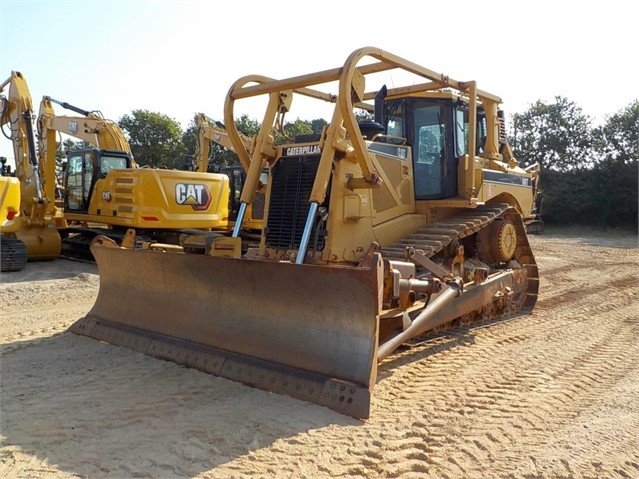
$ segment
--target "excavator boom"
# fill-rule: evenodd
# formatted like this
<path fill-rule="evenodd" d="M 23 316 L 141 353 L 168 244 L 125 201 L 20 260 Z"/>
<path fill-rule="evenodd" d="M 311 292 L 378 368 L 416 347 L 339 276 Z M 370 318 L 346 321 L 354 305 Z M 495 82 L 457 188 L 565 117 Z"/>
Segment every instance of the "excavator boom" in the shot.
<path fill-rule="evenodd" d="M 196 127 L 196 140 L 193 164 L 193 170 L 200 172 L 207 172 L 210 168 L 209 163 L 211 159 L 211 142 L 235 153 L 235 148 L 225 127 L 221 122 L 213 120 L 203 113 L 196 113 L 194 120 Z M 263 227 L 264 199 L 264 192 L 268 174 L 264 171 L 260 179 L 261 185 L 254 201 L 247 209 L 243 222 L 243 237 L 253 236 L 255 232 L 261 231 Z M 230 183 L 229 206 L 229 227 L 234 227 L 239 205 L 239 199 L 246 177 L 244 166 L 231 166 L 217 167 L 220 173 L 226 174 L 229 178 Z M 242 133 L 237 131 L 237 137 L 246 151 L 252 151 L 253 145 L 253 140 Z"/>

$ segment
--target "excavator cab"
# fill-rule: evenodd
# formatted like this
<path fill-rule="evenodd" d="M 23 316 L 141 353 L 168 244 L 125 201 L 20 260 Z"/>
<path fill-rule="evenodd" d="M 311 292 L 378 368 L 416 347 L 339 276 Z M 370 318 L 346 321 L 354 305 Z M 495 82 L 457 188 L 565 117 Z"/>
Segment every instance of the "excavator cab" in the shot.
<path fill-rule="evenodd" d="M 105 179 L 110 170 L 132 168 L 132 160 L 128 152 L 92 149 L 74 151 L 69 153 L 64 176 L 64 189 L 63 198 L 65 211 L 70 211 L 82 213 L 87 213 L 96 182 L 101 179 Z"/>

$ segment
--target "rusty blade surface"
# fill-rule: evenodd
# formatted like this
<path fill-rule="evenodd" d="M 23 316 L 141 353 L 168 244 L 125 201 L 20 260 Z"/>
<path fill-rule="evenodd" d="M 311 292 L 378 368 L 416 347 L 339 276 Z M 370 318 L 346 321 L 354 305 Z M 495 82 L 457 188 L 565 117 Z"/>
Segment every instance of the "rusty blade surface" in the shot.
<path fill-rule="evenodd" d="M 338 268 L 247 260 L 197 255 L 91 246 L 100 272 L 100 287 L 97 300 L 90 312 L 70 330 L 155 355 L 149 348 L 159 336 L 165 344 L 175 340 L 180 346 L 209 347 L 222 354 L 228 351 L 233 358 L 245 356 L 259 360 L 262 368 L 271 363 L 276 370 L 279 366 L 368 389 L 375 383 L 378 335 L 378 312 L 381 262 L 374 268 Z M 150 341 L 132 342 L 130 332 L 136 337 L 147 336 Z M 118 334 L 100 332 L 101 328 L 123 332 Z M 128 339 L 111 340 L 126 335 Z"/>

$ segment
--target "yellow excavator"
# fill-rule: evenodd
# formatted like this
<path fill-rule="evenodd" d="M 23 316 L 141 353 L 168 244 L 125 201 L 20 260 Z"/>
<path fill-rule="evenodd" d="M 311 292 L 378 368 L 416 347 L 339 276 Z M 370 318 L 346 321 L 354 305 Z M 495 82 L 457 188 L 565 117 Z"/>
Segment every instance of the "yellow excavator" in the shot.
<path fill-rule="evenodd" d="M 196 113 L 194 120 L 196 127 L 196 138 L 193 170 L 206 173 L 210 168 L 211 142 L 235 152 L 234 147 L 223 123 L 213 120 L 203 113 Z M 264 209 L 264 196 L 268 175 L 268 171 L 263 171 L 260 178 L 259 190 L 252 203 L 247 207 L 242 225 L 243 236 L 248 239 L 250 235 L 261 231 L 263 227 Z M 222 167 L 215 171 L 228 175 L 230 181 L 229 210 L 229 228 L 233 228 L 238 212 L 240 203 L 239 199 L 246 177 L 246 172 L 241 165 Z M 253 146 L 253 140 L 238 132 L 239 137 L 245 149 L 251 153 Z"/>
<path fill-rule="evenodd" d="M 247 176 L 232 237 L 201 255 L 186 249 L 174 253 L 150 247 L 136 247 L 97 236 L 91 247 L 100 271 L 100 293 L 91 311 L 71 327 L 71 331 L 271 391 L 297 397 L 361 419 L 368 417 L 378 364 L 405 343 L 434 330 L 470 322 L 531 312 L 538 295 L 538 271 L 523 222 L 531 214 L 536 171 L 520 167 L 507 141 L 499 97 L 478 88 L 475 81 L 461 82 L 375 47 L 364 47 L 355 51 L 337 68 L 278 80 L 259 75 L 246 76 L 233 83 L 226 97 L 224 123 Z M 296 95 L 334 104 L 332 118 L 321 134 L 275 146 L 275 131 L 291 108 Z M 265 203 L 265 224 L 259 245 L 242 254 L 237 244 L 246 209 L 253 202 L 263 167 L 269 174 Z M 235 102 L 260 96 L 268 98 L 262 126 L 250 151 L 245 147 L 234 123 Z M 378 78 L 382 77 L 407 78 L 406 83 L 388 89 Z M 374 114 L 374 121 L 357 123 L 358 108 Z M 176 288 L 189 294 L 174 294 Z"/>
<path fill-rule="evenodd" d="M 1 208 L 7 207 L 7 214 L 12 216 L 11 221 L 1 225 L 2 239 L 2 271 L 15 271 L 23 268 L 26 260 L 53 260 L 61 254 L 61 238 L 57 228 L 66 226 L 64 220 L 55 203 L 55 169 L 44 167 L 37 155 L 34 127 L 35 116 L 30 93 L 26 81 L 20 72 L 13 72 L 0 86 L 0 94 L 8 87 L 7 95 L 0 95 L 1 106 L 0 123 L 3 135 L 12 141 L 15 163 L 15 178 L 3 180 L 5 194 Z M 14 196 L 16 187 L 20 190 L 20 201 L 8 200 Z M 4 201 L 9 201 L 11 205 L 5 205 Z M 17 209 L 18 213 L 10 213 Z"/>
<path fill-rule="evenodd" d="M 144 168 L 139 168 L 132 155 L 129 144 L 119 126 L 96 112 L 88 111 L 46 96 L 42 100 L 38 119 L 39 151 L 43 158 L 43 164 L 54 165 L 56 138 L 61 133 L 80 139 L 97 147 L 85 150 L 73 150 L 68 153 L 63 184 L 63 196 L 64 216 L 71 226 L 61 231 L 64 237 L 63 250 L 67 256 L 90 258 L 87 245 L 96 234 L 107 234 L 112 237 L 122 239 L 127 229 L 134 228 L 141 240 L 172 245 L 180 244 L 182 234 L 197 232 L 206 235 L 210 231 L 228 228 L 228 209 L 229 181 L 226 175 L 213 173 Z M 58 116 L 53 109 L 53 102 L 82 116 Z"/>
<path fill-rule="evenodd" d="M 19 230 L 19 224 L 16 220 L 20 213 L 20 184 L 18 179 L 7 175 L 0 174 L 0 272 L 20 271 L 26 266 L 27 260 L 27 252 L 25 243 L 18 239 L 15 233 Z M 7 160 L 2 156 L 2 169 L 4 173 L 4 164 Z"/>
<path fill-rule="evenodd" d="M 132 156 L 128 142 L 118 126 L 98 113 L 84 110 L 46 96 L 42 99 L 37 120 L 37 149 L 33 125 L 33 107 L 26 80 L 20 72 L 13 72 L 0 88 L 9 87 L 9 96 L 3 99 L 2 125 L 10 124 L 6 137 L 12 141 L 22 193 L 22 213 L 18 218 L 17 238 L 26 243 L 29 259 L 53 259 L 60 255 L 63 245 L 66 256 L 91 260 L 87 244 L 99 233 L 122 241 L 128 228 L 138 231 L 138 241 L 161 242 L 168 248 L 178 245 L 183 234 L 197 232 L 204 235 L 211 230 L 228 228 L 228 208 L 229 180 L 227 175 L 221 174 L 139 168 Z M 55 207 L 55 178 L 56 140 L 59 134 L 65 134 L 92 144 L 97 148 L 69 152 L 63 180 L 63 211 Z M 58 116 L 53 109 L 53 102 L 74 111 L 82 116 Z"/>

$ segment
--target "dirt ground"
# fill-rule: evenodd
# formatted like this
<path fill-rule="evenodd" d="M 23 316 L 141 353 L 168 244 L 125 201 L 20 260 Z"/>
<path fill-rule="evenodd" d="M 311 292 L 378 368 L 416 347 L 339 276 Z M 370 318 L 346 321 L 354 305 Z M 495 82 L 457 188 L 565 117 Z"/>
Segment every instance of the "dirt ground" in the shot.
<path fill-rule="evenodd" d="M 0 478 L 139 478 L 143 477 L 256 478 L 639 478 L 639 260 L 636 236 L 608 235 L 583 237 L 550 233 L 530 238 L 542 276 L 540 297 L 534 314 L 472 328 L 461 328 L 392 357 L 381 365 L 368 421 L 355 420 L 319 406 L 266 392 L 64 331 L 91 308 L 100 282 L 94 265 L 61 261 L 29 264 L 23 272 L 0 275 L 1 402 L 0 407 Z"/>

